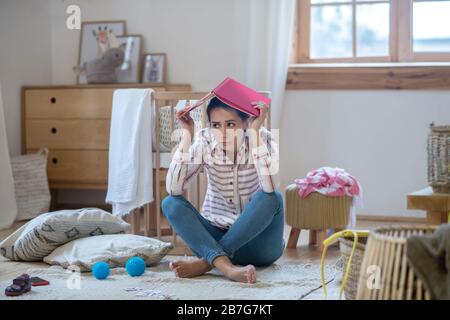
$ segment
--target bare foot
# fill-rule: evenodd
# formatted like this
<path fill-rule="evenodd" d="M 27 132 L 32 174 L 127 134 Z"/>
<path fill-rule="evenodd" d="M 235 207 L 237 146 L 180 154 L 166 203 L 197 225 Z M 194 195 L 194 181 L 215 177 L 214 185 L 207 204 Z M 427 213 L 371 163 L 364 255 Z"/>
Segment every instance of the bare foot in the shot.
<path fill-rule="evenodd" d="M 182 260 L 178 260 L 174 261 L 169 264 L 170 269 L 174 272 L 177 277 L 184 278 L 190 278 L 202 275 L 212 269 L 211 265 L 205 260 L 198 259 L 190 261 Z"/>
<path fill-rule="evenodd" d="M 225 273 L 224 271 L 225 276 L 232 280 L 239 282 L 249 283 L 253 283 L 252 284 L 256 282 L 256 271 L 254 266 L 252 265 L 246 265 L 248 266 L 240 267 L 234 266 L 230 268 Z"/>

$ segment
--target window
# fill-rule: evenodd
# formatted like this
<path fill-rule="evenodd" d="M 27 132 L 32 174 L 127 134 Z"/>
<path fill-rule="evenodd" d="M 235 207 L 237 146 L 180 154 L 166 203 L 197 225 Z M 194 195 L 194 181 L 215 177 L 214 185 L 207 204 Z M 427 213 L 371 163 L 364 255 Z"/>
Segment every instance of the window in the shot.
<path fill-rule="evenodd" d="M 381 62 L 450 61 L 450 0 L 297 0 L 297 17 L 294 44 L 295 48 L 292 59 L 292 63 Z"/>
<path fill-rule="evenodd" d="M 413 1 L 401 1 L 405 3 L 403 9 L 409 11 L 409 20 L 405 18 L 400 22 L 406 24 L 411 23 L 412 28 L 404 28 L 404 53 L 399 56 L 404 61 L 450 61 L 450 1 L 420 1 L 417 0 Z"/>

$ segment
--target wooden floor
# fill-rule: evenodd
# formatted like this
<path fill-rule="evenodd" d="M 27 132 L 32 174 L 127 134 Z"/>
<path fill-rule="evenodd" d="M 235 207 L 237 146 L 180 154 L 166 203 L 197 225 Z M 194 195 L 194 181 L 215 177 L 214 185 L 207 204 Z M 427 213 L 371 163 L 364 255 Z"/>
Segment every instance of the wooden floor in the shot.
<path fill-rule="evenodd" d="M 286 249 L 282 257 L 276 262 L 279 264 L 299 264 L 310 263 L 320 265 L 321 253 L 315 246 L 308 246 L 309 235 L 309 231 L 302 231 L 296 249 Z M 35 263 L 9 261 L 0 256 L 0 281 L 11 279 L 31 268 L 41 267 L 45 268 L 50 266 L 42 262 L 33 262 Z M 362 229 L 370 229 L 382 225 L 388 225 L 405 224 L 390 221 L 386 222 L 358 221 L 357 228 Z M 340 281 L 339 277 L 327 286 L 329 293 L 329 299 L 336 299 L 338 296 Z M 331 264 L 335 263 L 339 256 L 339 250 L 337 246 L 333 246 L 328 249 L 326 263 Z M 24 223 L 16 223 L 12 228 L 5 230 L 0 230 L 0 239 L 1 241 Z M 321 288 L 307 295 L 304 299 L 310 299 L 319 300 L 323 299 L 323 292 Z M 286 243 L 290 230 L 290 226 L 285 225 L 285 237 Z M 172 260 L 180 257 L 174 255 L 170 255 L 165 258 Z M 171 241 L 171 237 L 162 240 Z M 181 240 L 176 240 L 181 242 Z"/>

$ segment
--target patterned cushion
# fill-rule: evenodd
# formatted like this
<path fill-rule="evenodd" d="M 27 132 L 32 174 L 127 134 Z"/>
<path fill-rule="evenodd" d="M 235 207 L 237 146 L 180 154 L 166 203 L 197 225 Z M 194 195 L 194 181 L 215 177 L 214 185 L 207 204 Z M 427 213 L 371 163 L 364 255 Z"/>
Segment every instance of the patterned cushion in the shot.
<path fill-rule="evenodd" d="M 182 135 L 182 131 L 176 129 L 181 129 L 181 126 L 174 120 L 174 133 L 172 138 L 171 123 L 171 106 L 165 106 L 160 108 L 160 152 L 171 152 L 171 143 L 173 138 L 174 145 L 178 144 L 180 140 Z M 195 125 L 195 130 L 198 130 L 202 128 L 202 108 L 198 108 L 193 110 L 190 114 L 194 121 Z M 174 114 L 178 110 L 182 109 L 187 104 L 187 100 L 179 100 L 177 104 L 174 109 Z M 156 151 L 156 135 L 153 135 L 153 151 Z M 191 99 L 190 103 L 194 103 L 196 101 Z M 156 118 L 154 114 L 154 119 Z"/>
<path fill-rule="evenodd" d="M 74 240 L 56 249 L 48 256 L 44 258 L 44 262 L 53 265 L 59 265 L 65 268 L 75 265 L 79 267 L 82 272 L 87 271 L 91 271 L 94 264 L 99 261 L 104 261 L 108 263 L 111 268 L 120 267 L 124 267 L 128 259 L 137 256 L 141 257 L 146 263 L 147 267 L 157 265 L 173 246 L 171 243 L 163 242 L 159 240 L 142 236 L 127 234 L 121 234 L 119 235 L 104 235 Z"/>
<path fill-rule="evenodd" d="M 123 233 L 131 226 L 118 217 L 114 216 L 108 212 L 97 208 L 85 208 L 74 210 L 64 210 L 46 213 L 41 215 L 30 221 L 0 243 L 0 253 L 5 257 L 12 260 L 21 261 L 40 261 L 58 247 L 74 239 L 99 235 Z"/>

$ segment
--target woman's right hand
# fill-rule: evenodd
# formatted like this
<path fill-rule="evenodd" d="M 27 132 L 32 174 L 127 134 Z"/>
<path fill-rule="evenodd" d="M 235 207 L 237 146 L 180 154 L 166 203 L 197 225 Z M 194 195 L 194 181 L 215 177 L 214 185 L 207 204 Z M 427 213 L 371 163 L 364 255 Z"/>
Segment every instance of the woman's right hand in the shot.
<path fill-rule="evenodd" d="M 194 135 L 194 131 L 195 125 L 193 120 L 191 116 L 187 113 L 182 116 L 180 116 L 181 112 L 181 110 L 179 111 L 177 111 L 176 116 L 177 121 L 178 121 L 183 129 L 188 130 L 188 131 L 190 134 L 190 140 L 192 140 Z"/>

